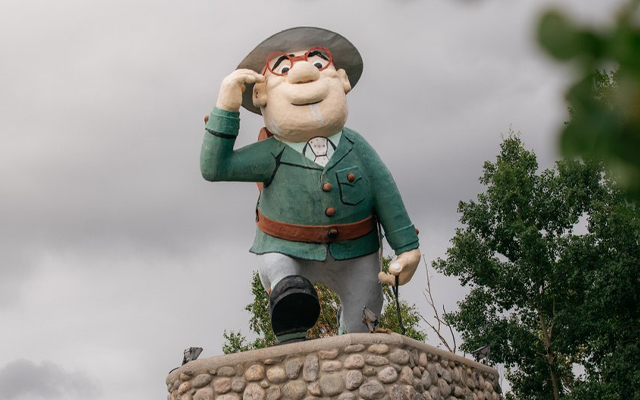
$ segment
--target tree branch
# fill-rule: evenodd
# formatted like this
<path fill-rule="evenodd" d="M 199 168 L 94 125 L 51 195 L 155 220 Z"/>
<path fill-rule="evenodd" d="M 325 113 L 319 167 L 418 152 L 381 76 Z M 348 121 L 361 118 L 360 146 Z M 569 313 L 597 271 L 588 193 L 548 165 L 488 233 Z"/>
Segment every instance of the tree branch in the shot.
<path fill-rule="evenodd" d="M 427 264 L 423 256 L 423 261 L 425 265 L 426 273 L 426 288 L 423 294 L 427 302 L 434 312 L 433 318 L 436 320 L 437 326 L 435 326 L 421 314 L 419 314 L 420 318 L 435 332 L 442 344 L 446 347 L 448 351 L 455 354 L 457 348 L 455 336 L 453 332 L 453 329 L 449 323 L 445 322 L 439 314 L 432 295 L 431 288 L 430 276 Z M 442 325 L 444 325 L 448 328 L 452 338 L 453 343 L 453 347 L 450 346 L 446 338 L 441 334 Z M 443 315 L 446 314 L 446 310 L 443 304 L 442 308 L 443 310 Z"/>

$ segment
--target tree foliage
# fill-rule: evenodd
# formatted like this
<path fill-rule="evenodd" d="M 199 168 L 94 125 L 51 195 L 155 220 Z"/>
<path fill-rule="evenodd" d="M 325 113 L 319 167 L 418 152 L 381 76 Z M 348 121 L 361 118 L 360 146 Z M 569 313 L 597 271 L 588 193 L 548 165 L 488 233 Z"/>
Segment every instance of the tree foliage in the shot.
<path fill-rule="evenodd" d="M 462 284 L 470 287 L 470 293 L 459 305 L 459 311 L 446 314 L 446 319 L 460 332 L 464 342 L 461 348 L 468 352 L 490 343 L 492 360 L 506 365 L 513 392 L 510 398 L 541 399 L 569 397 L 584 398 L 637 399 L 640 392 L 639 364 L 640 360 L 640 276 L 638 270 L 640 263 L 640 213 L 633 203 L 628 203 L 606 176 L 600 164 L 566 159 L 556 163 L 556 167 L 539 173 L 535 153 L 526 150 L 518 135 L 512 133 L 501 143 L 501 150 L 495 162 L 486 162 L 480 182 L 487 188 L 473 201 L 459 203 L 462 227 L 457 230 L 446 258 L 437 260 L 432 264 L 437 271 L 457 276 Z M 574 376 L 574 365 L 581 365 L 586 372 L 583 376 Z M 584 393 L 600 393 L 600 396 L 584 397 Z"/>
<path fill-rule="evenodd" d="M 269 313 L 269 296 L 262 286 L 258 273 L 254 272 L 251 284 L 254 300 L 244 308 L 251 314 L 249 326 L 256 337 L 252 342 L 248 342 L 245 336 L 239 331 L 224 331 L 223 336 L 225 341 L 223 345 L 223 352 L 227 354 L 268 347 L 277 343 L 271 325 Z M 308 338 L 319 338 L 338 335 L 338 321 L 337 314 L 340 303 L 339 297 L 330 289 L 326 286 L 321 284 L 314 285 L 320 299 L 321 311 L 318 321 L 313 328 L 309 331 Z M 406 330 L 405 335 L 423 342 L 426 338 L 426 334 L 419 328 L 420 315 L 415 305 L 410 305 L 405 301 L 401 299 L 400 304 L 402 321 Z M 389 286 L 383 285 L 384 304 L 379 326 L 401 334 L 401 330 L 396 310 L 395 298 Z M 391 258 L 384 258 L 382 267 L 387 270 Z"/>
<path fill-rule="evenodd" d="M 611 26 L 594 27 L 582 26 L 560 11 L 549 10 L 540 19 L 538 29 L 538 41 L 551 57 L 559 61 L 572 64 L 573 80 L 566 90 L 566 98 L 572 113 L 572 120 L 561 128 L 561 148 L 567 156 L 585 156 L 603 160 L 631 199 L 640 200 L 640 112 L 640 7 L 640 0 L 630 0 L 619 11 Z M 612 73 L 605 70 L 613 68 L 617 70 L 614 80 Z"/>

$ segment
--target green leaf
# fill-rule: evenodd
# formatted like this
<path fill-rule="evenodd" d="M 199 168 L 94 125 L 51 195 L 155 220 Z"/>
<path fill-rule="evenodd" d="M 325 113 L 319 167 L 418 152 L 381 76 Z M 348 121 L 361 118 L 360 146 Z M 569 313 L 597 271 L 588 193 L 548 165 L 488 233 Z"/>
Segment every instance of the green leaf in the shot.
<path fill-rule="evenodd" d="M 538 36 L 538 41 L 544 49 L 557 59 L 564 61 L 569 60 L 581 53 L 584 45 L 584 38 L 578 30 L 564 15 L 557 11 L 551 10 L 544 13 L 539 22 L 537 34 Z"/>

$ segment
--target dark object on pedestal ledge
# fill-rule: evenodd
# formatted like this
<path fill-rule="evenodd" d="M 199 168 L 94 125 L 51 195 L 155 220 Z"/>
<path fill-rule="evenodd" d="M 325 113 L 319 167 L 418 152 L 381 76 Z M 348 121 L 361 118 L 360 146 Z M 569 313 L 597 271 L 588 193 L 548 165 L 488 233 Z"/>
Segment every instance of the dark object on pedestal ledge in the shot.
<path fill-rule="evenodd" d="M 472 354 L 475 360 L 475 361 L 480 362 L 480 360 L 485 359 L 485 364 L 487 364 L 489 360 L 490 352 L 490 345 L 486 345 L 484 346 L 479 348 L 473 351 Z"/>
<path fill-rule="evenodd" d="M 376 314 L 370 310 L 366 307 L 363 307 L 363 316 L 362 320 L 363 324 L 367 325 L 368 329 L 370 333 L 374 333 L 379 323 L 379 320 Z"/>
<path fill-rule="evenodd" d="M 269 296 L 271 321 L 272 327 L 279 343 L 305 338 L 308 330 L 314 326 L 320 314 L 320 305 L 316 290 L 308 279 L 298 275 L 292 275 L 284 278 L 276 284 Z"/>
<path fill-rule="evenodd" d="M 203 348 L 199 347 L 191 347 L 189 348 L 184 350 L 183 354 L 183 358 L 182 365 L 184 365 L 189 362 L 192 361 L 196 360 L 203 350 Z"/>

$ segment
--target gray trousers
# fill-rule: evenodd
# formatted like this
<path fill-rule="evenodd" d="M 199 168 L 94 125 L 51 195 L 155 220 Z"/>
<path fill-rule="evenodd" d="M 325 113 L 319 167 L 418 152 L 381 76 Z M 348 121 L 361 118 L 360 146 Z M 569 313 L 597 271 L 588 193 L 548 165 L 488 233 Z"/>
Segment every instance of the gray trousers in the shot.
<path fill-rule="evenodd" d="M 382 310 L 383 298 L 381 285 L 378 280 L 378 274 L 380 270 L 380 261 L 378 251 L 369 255 L 353 259 L 340 261 L 334 260 L 329 253 L 327 260 L 323 261 L 313 261 L 300 259 L 277 253 L 269 253 L 258 256 L 260 260 L 259 273 L 262 284 L 267 291 L 274 287 L 284 277 L 292 275 L 302 275 L 313 283 L 320 283 L 324 284 L 334 291 L 339 297 L 342 305 L 342 311 L 340 323 L 340 333 L 368 332 L 368 328 L 362 321 L 362 311 L 365 306 L 379 316 Z"/>

